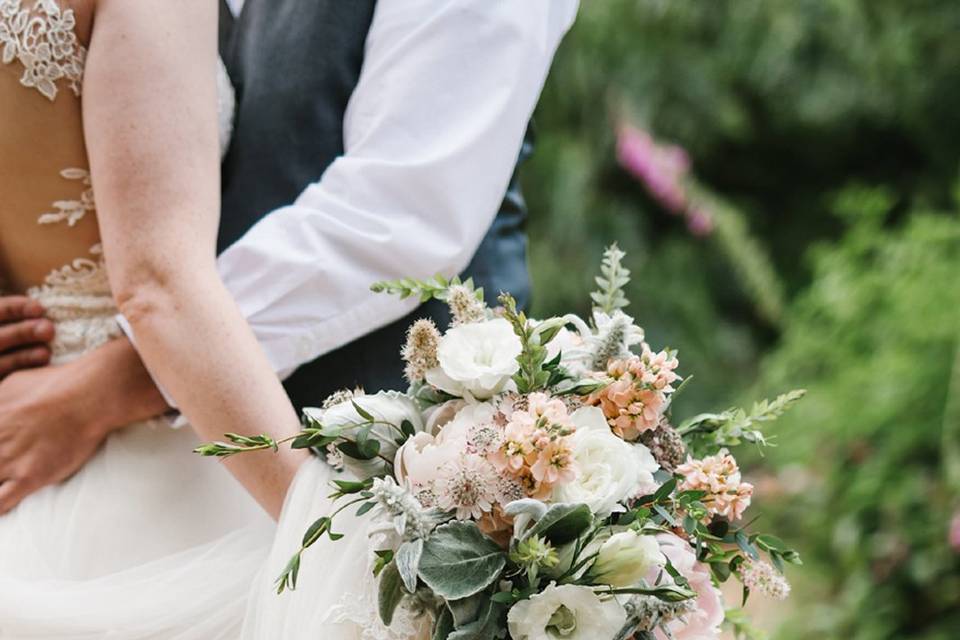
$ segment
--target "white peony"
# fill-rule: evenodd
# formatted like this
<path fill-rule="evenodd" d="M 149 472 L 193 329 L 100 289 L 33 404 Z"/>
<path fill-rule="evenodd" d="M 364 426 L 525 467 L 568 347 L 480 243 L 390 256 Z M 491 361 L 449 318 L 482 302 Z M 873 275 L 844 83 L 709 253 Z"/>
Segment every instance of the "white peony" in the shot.
<path fill-rule="evenodd" d="M 425 374 L 428 383 L 441 390 L 455 396 L 485 400 L 505 390 L 520 367 L 516 360 L 522 350 L 522 346 L 509 321 L 500 318 L 483 322 L 466 324 L 451 328 L 443 337 L 438 348 L 438 358 L 440 365 Z"/>
<path fill-rule="evenodd" d="M 656 484 L 652 474 L 660 467 L 644 445 L 626 442 L 612 433 L 602 412 L 598 407 L 584 407 L 573 413 L 572 418 L 577 430 L 572 436 L 573 457 L 578 473 L 573 481 L 559 486 L 554 490 L 553 501 L 587 504 L 598 517 L 605 518 L 612 513 L 625 510 L 621 503 Z"/>
<path fill-rule="evenodd" d="M 655 566 L 664 567 L 667 560 L 660 550 L 660 546 L 656 537 L 649 535 L 642 535 L 633 530 L 626 530 L 614 534 L 601 544 L 595 563 L 589 570 L 589 575 L 598 583 L 610 585 L 617 588 L 626 588 L 638 584 Z"/>
<path fill-rule="evenodd" d="M 424 423 L 422 415 L 415 402 L 406 395 L 393 391 L 384 391 L 376 394 L 356 396 L 352 400 L 337 404 L 327 409 L 307 408 L 303 411 L 306 415 L 326 427 L 341 427 L 346 437 L 352 439 L 358 429 L 369 422 L 354 408 L 354 403 L 374 418 L 376 423 L 371 427 L 370 436 L 380 442 L 380 454 L 387 459 L 393 459 L 398 449 L 397 440 L 401 434 L 400 429 L 404 421 L 409 421 L 416 433 L 424 431 Z M 386 462 L 380 457 L 365 461 L 343 456 L 345 469 L 361 480 L 387 471 Z"/>
<path fill-rule="evenodd" d="M 614 598 L 602 599 L 591 589 L 583 586 L 569 585 L 557 586 L 552 582 L 544 591 L 514 605 L 508 613 L 508 624 L 511 637 L 515 640 L 554 640 L 561 637 L 567 640 L 601 640 L 615 637 L 625 624 L 626 616 L 622 607 Z"/>
<path fill-rule="evenodd" d="M 486 424 L 492 422 L 496 409 L 488 403 L 464 405 L 453 419 L 445 423 L 434 436 L 430 431 L 419 433 L 404 444 L 397 452 L 395 460 L 395 475 L 400 484 L 410 487 L 427 487 L 440 476 L 445 466 L 460 459 L 467 450 L 467 440 L 471 426 Z"/>

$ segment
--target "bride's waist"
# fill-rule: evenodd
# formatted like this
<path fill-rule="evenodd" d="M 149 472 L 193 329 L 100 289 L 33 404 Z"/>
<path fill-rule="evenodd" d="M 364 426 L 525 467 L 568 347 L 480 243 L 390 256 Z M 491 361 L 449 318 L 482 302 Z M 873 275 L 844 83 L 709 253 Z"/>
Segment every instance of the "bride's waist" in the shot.
<path fill-rule="evenodd" d="M 49 282 L 44 286 L 31 289 L 27 294 L 42 304 L 46 315 L 55 325 L 56 332 L 52 347 L 54 364 L 62 364 L 98 347 L 123 333 L 116 319 L 117 310 L 104 274 L 93 275 L 83 281 Z"/>

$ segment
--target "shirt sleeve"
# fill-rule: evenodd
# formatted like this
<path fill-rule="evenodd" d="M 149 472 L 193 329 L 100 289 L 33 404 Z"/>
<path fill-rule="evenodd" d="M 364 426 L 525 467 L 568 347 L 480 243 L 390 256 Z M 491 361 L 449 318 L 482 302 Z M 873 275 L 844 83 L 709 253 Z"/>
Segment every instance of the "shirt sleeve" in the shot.
<path fill-rule="evenodd" d="M 293 204 L 271 212 L 219 257 L 220 273 L 279 375 L 285 378 L 301 365 L 392 322 L 411 311 L 417 303 L 370 292 L 370 285 L 378 280 L 460 273 L 470 262 L 495 217 L 507 189 L 525 133 L 559 43 L 575 21 L 578 0 L 379 0 L 367 40 L 363 70 L 344 116 L 344 153 Z"/>
<path fill-rule="evenodd" d="M 505 194 L 528 125 L 558 44 L 573 22 L 579 4 L 574 0 L 379 0 L 368 38 L 364 66 L 345 115 L 345 153 L 290 206 L 271 212 L 219 258 L 220 272 L 280 376 L 286 377 L 300 365 L 394 321 L 412 310 L 417 303 L 371 293 L 368 287 L 376 281 L 407 276 L 455 275 L 467 266 L 489 228 Z"/>

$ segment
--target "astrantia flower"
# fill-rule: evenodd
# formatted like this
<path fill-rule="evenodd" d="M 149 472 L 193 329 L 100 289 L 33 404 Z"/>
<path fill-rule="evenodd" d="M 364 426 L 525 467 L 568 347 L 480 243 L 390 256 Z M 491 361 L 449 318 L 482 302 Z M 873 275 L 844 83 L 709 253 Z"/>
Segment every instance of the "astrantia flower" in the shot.
<path fill-rule="evenodd" d="M 691 490 L 708 492 L 701 500 L 711 514 L 722 516 L 732 521 L 740 518 L 751 502 L 753 491 L 753 484 L 742 482 L 740 471 L 735 459 L 725 448 L 717 454 L 699 460 L 688 457 L 687 462 L 677 467 L 676 472 L 684 477 L 678 489 L 682 491 Z"/>
<path fill-rule="evenodd" d="M 674 356 L 665 351 L 655 353 L 645 344 L 642 355 L 610 361 L 606 373 L 613 382 L 590 397 L 590 402 L 601 407 L 613 432 L 627 440 L 636 440 L 642 432 L 656 428 L 667 406 L 668 397 L 674 390 L 672 384 L 680 378 L 675 372 L 678 362 Z"/>
<path fill-rule="evenodd" d="M 484 458 L 474 454 L 465 454 L 455 461 L 445 464 L 435 485 L 437 507 L 445 511 L 456 511 L 456 517 L 461 520 L 478 519 L 485 513 L 490 512 L 497 501 L 499 480 L 497 470 Z"/>
<path fill-rule="evenodd" d="M 758 560 L 749 560 L 740 567 L 740 576 L 743 583 L 748 589 L 778 600 L 783 600 L 787 598 L 791 589 L 789 583 L 784 576 L 777 571 L 773 566 L 766 562 Z"/>
<path fill-rule="evenodd" d="M 622 607 L 614 598 L 602 599 L 589 587 L 570 585 L 557 586 L 551 582 L 542 592 L 515 604 L 508 613 L 508 624 L 511 637 L 515 640 L 556 640 L 561 637 L 567 640 L 594 640 L 612 638 L 620 631 L 625 622 L 625 614 Z"/>
<path fill-rule="evenodd" d="M 439 366 L 426 372 L 426 381 L 433 386 L 454 396 L 485 400 L 505 390 L 520 367 L 516 360 L 522 350 L 522 346 L 511 325 L 506 319 L 500 318 L 483 322 L 466 324 L 451 328 L 441 340 L 438 349 Z"/>
<path fill-rule="evenodd" d="M 596 515 L 602 518 L 608 517 L 611 513 L 624 510 L 622 503 L 654 485 L 653 473 L 658 469 L 658 465 L 644 445 L 628 443 L 611 432 L 601 411 L 595 407 L 585 407 L 574 412 L 572 418 L 577 428 L 571 439 L 573 450 L 573 457 L 578 473 L 575 479 L 556 488 L 553 495 L 554 501 L 587 504 Z"/>

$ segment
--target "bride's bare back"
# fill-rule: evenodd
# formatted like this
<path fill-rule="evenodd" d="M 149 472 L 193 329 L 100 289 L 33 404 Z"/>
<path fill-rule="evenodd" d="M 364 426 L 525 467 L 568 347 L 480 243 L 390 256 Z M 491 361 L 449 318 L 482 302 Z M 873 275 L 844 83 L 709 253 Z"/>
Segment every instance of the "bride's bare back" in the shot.
<path fill-rule="evenodd" d="M 94 0 L 0 0 L 0 290 L 19 294 L 50 281 L 81 274 L 96 269 L 100 260 L 99 237 L 88 170 L 89 166 L 84 140 L 80 96 L 84 59 L 92 28 Z"/>

